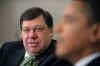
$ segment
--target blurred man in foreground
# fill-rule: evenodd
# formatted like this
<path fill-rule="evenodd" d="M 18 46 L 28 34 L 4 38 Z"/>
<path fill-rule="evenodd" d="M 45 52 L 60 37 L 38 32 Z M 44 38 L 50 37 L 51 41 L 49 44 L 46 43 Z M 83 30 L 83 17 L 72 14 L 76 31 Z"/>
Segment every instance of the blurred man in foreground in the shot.
<path fill-rule="evenodd" d="M 73 0 L 71 4 L 66 8 L 64 12 L 64 16 L 60 23 L 57 27 L 57 31 L 59 35 L 59 41 L 56 47 L 56 53 L 58 57 L 62 57 L 67 59 L 72 62 L 73 65 L 76 66 L 100 66 L 100 6 L 99 8 L 100 4 L 100 1 L 98 0 Z"/>

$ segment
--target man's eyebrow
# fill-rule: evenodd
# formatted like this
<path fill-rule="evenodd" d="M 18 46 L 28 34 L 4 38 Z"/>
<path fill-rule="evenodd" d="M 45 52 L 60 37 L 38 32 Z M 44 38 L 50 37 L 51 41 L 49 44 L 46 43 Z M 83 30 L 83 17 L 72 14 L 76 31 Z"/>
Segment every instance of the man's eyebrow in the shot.
<path fill-rule="evenodd" d="M 34 25 L 37 26 L 45 26 L 43 25 Z"/>
<path fill-rule="evenodd" d="M 32 26 L 35 27 L 46 27 L 43 25 L 34 25 L 36 26 Z M 29 28 L 31 28 L 27 26 L 23 26 L 24 29 Z"/>
<path fill-rule="evenodd" d="M 73 16 L 69 15 L 65 15 L 63 16 L 67 19 L 73 19 Z"/>
<path fill-rule="evenodd" d="M 23 28 L 29 28 L 27 26 L 23 26 Z"/>

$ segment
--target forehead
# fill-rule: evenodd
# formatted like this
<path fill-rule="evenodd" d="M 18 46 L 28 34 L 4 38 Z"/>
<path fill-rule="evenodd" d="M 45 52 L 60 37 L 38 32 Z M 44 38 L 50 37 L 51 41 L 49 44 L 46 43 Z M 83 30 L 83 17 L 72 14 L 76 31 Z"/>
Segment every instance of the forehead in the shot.
<path fill-rule="evenodd" d="M 69 4 L 69 5 L 64 11 L 64 15 L 74 13 L 74 14 L 78 14 L 81 13 L 81 12 L 83 9 L 85 5 L 85 3 L 77 1 L 73 1 L 73 2 Z"/>
<path fill-rule="evenodd" d="M 43 16 L 40 16 L 36 18 L 31 20 L 24 20 L 22 26 L 27 26 L 28 25 L 32 26 L 39 25 L 46 25 L 45 21 Z"/>

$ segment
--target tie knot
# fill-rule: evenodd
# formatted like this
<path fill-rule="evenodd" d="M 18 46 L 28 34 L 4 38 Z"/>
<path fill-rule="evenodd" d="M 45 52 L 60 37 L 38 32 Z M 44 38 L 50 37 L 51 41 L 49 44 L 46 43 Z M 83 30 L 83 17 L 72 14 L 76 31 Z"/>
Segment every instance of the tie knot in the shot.
<path fill-rule="evenodd" d="M 22 63 L 21 66 L 32 66 L 36 66 L 38 63 L 35 57 L 33 56 L 34 57 L 30 56 L 26 56 L 28 57 L 25 57 L 25 59 Z M 35 64 L 36 65 L 34 65 L 34 64 Z"/>
<path fill-rule="evenodd" d="M 30 56 L 28 56 L 24 58 L 26 59 L 24 60 L 29 61 L 34 59 L 35 61 L 36 59 L 37 58 Z"/>

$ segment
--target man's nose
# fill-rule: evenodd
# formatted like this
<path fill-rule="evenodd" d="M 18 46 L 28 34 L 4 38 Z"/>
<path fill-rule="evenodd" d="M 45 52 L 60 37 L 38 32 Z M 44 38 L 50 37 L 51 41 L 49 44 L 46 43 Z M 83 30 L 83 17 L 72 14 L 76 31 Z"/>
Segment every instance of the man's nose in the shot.
<path fill-rule="evenodd" d="M 29 34 L 29 37 L 32 38 L 36 39 L 38 37 L 37 33 L 33 30 L 31 30 Z"/>

